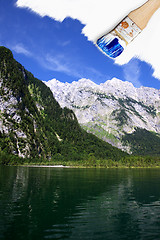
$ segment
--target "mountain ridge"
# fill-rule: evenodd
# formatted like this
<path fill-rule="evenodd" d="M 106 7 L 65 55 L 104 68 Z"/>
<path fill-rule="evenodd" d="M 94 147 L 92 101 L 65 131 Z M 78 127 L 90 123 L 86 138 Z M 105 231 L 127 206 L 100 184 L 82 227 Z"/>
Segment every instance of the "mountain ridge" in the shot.
<path fill-rule="evenodd" d="M 49 81 L 44 83 L 50 88 L 54 96 L 61 106 L 62 107 L 68 107 L 74 111 L 81 126 L 86 130 L 93 133 L 102 139 L 121 149 L 130 153 L 132 152 L 131 146 L 124 144 L 123 139 L 126 134 L 131 134 L 135 132 L 137 128 L 144 129 L 160 134 L 160 90 L 152 88 L 146 87 L 135 88 L 132 83 L 125 81 L 125 82 L 119 79 L 114 78 L 98 85 L 88 79 L 81 79 L 78 81 L 70 83 L 62 83 L 55 79 Z"/>

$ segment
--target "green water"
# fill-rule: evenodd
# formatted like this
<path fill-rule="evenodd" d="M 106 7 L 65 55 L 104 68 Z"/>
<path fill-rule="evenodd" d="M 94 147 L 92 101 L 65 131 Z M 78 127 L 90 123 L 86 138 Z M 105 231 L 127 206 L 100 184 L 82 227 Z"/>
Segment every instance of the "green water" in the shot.
<path fill-rule="evenodd" d="M 14 240 L 25 239 L 23 240 L 34 239 L 70 239 L 74 240 L 78 239 L 109 240 L 137 240 L 156 240 L 160 239 L 160 169 L 81 169 L 25 167 L 4 167 L 0 166 L 0 239 Z"/>

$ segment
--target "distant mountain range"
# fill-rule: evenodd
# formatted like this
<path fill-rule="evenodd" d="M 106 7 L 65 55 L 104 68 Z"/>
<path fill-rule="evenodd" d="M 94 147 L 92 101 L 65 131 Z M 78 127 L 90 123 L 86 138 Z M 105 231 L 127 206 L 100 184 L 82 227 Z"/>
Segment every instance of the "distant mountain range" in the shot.
<path fill-rule="evenodd" d="M 160 90 L 146 87 L 135 88 L 132 83 L 119 80 L 119 79 L 114 78 L 98 85 L 87 79 L 80 79 L 79 81 L 70 83 L 63 83 L 55 79 L 49 81 L 44 83 L 50 88 L 55 98 L 62 107 L 66 107 L 73 110 L 79 122 L 84 129 L 111 144 L 129 153 L 142 154 L 159 154 L 160 152 Z"/>

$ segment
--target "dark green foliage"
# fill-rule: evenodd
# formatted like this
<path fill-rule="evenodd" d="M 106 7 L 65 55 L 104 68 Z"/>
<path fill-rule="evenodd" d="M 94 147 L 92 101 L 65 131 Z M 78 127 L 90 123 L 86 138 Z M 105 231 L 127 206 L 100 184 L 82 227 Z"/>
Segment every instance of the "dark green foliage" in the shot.
<path fill-rule="evenodd" d="M 4 151 L 0 151 L 0 164 L 5 165 L 19 165 L 24 164 L 24 162 L 28 159 L 21 158 L 13 154 L 8 154 L 8 153 Z"/>
<path fill-rule="evenodd" d="M 144 129 L 138 128 L 131 134 L 126 134 L 122 139 L 125 145 L 127 144 L 131 146 L 131 150 L 133 154 L 146 155 L 159 155 L 160 153 L 160 135 L 150 132 Z"/>
<path fill-rule="evenodd" d="M 127 123 L 127 121 L 129 118 L 125 110 L 126 109 L 118 109 L 120 110 L 115 110 L 112 112 L 112 116 L 114 116 L 114 119 L 119 123 L 116 125 L 121 126 L 122 126 Z"/>
<path fill-rule="evenodd" d="M 46 162 L 54 159 L 62 159 L 66 161 L 73 160 L 73 161 L 86 160 L 91 158 L 98 158 L 105 159 L 109 158 L 115 161 L 119 159 L 127 154 L 105 142 L 99 139 L 93 135 L 86 132 L 79 125 L 75 115 L 72 111 L 66 108 L 62 109 L 54 97 L 50 89 L 41 81 L 35 78 L 31 73 L 27 71 L 17 62 L 14 59 L 11 51 L 3 47 L 0 47 L 0 78 L 4 80 L 1 89 L 1 95 L 7 99 L 8 95 L 3 95 L 4 87 L 12 91 L 18 102 L 16 109 L 21 118 L 20 124 L 18 123 L 7 115 L 3 114 L 3 116 L 8 122 L 14 126 L 12 129 L 11 133 L 7 134 L 1 133 L 0 140 L 0 148 L 2 152 L 18 155 L 18 150 L 26 157 L 28 157 L 33 160 Z M 18 137 L 14 130 L 20 130 L 24 132 L 27 138 L 22 138 Z"/>
<path fill-rule="evenodd" d="M 132 112 L 143 120 L 142 116 L 138 115 L 140 114 L 138 113 L 133 105 L 133 104 L 137 104 L 141 106 L 145 109 L 145 111 L 154 117 L 156 116 L 156 108 L 155 110 L 154 106 L 148 106 L 143 103 L 144 102 L 139 102 L 134 99 L 128 97 L 124 99 L 120 98 L 119 97 L 118 101 L 121 107 L 123 107 L 125 109 L 131 110 Z"/>

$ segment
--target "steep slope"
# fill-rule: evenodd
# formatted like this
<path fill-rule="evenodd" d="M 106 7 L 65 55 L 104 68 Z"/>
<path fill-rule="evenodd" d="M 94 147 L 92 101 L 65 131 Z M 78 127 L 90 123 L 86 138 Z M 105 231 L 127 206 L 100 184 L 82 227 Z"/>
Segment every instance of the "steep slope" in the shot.
<path fill-rule="evenodd" d="M 89 158 L 91 155 L 100 158 L 108 158 L 117 159 L 124 155 L 123 152 L 113 147 L 109 144 L 86 132 L 81 128 L 73 111 L 66 108 L 66 107 L 62 109 L 59 104 L 55 99 L 50 89 L 41 81 L 37 79 L 29 72 L 25 70 L 23 66 L 14 60 L 12 53 L 10 50 L 4 47 L 0 47 L 0 148 L 1 152 L 5 152 L 17 155 L 23 157 L 33 158 L 38 157 L 45 159 L 49 159 L 53 158 L 60 159 L 76 160 Z"/>
<path fill-rule="evenodd" d="M 160 133 L 160 90 L 145 87 L 135 88 L 131 83 L 122 81 L 115 78 L 99 85 L 98 85 L 87 79 L 82 79 L 76 82 L 68 83 L 62 83 L 54 79 L 46 82 L 46 85 L 50 87 L 56 100 L 59 102 L 62 107 L 66 106 L 74 111 L 81 126 L 86 130 L 117 147 L 129 152 L 132 152 L 132 145 L 135 143 L 131 141 L 127 142 L 124 137 L 127 134 L 132 134 L 138 128 L 157 133 Z"/>
<path fill-rule="evenodd" d="M 131 150 L 133 154 L 138 155 L 136 154 L 147 155 L 160 155 L 160 134 L 156 134 L 155 132 L 151 132 L 141 128 L 137 128 L 132 134 L 125 134 L 122 138 L 124 144 L 128 144 L 131 146 Z"/>

